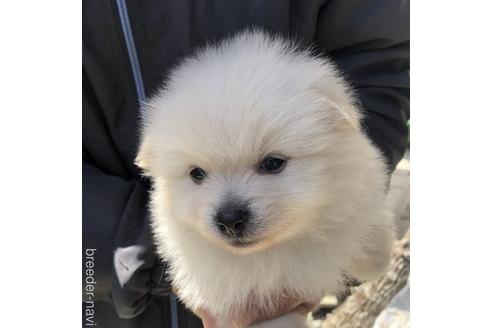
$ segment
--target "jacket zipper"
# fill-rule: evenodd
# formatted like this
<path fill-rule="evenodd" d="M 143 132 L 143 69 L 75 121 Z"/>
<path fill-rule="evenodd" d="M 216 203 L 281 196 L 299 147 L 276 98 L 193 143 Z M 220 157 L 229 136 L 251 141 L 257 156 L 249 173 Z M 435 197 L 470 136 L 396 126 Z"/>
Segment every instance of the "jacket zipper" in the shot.
<path fill-rule="evenodd" d="M 128 55 L 133 76 L 136 89 L 137 99 L 140 105 L 145 99 L 145 91 L 138 57 L 129 18 L 127 4 L 126 0 L 116 0 L 117 7 L 120 21 L 124 37 Z"/>
<path fill-rule="evenodd" d="M 126 0 L 116 0 L 117 9 L 125 41 L 136 90 L 137 98 L 139 105 L 142 104 L 145 99 L 145 90 L 139 62 L 138 55 L 135 44 L 132 31 L 128 13 L 128 9 Z M 172 292 L 170 299 L 171 307 L 171 328 L 179 328 L 178 321 L 177 298 Z"/>

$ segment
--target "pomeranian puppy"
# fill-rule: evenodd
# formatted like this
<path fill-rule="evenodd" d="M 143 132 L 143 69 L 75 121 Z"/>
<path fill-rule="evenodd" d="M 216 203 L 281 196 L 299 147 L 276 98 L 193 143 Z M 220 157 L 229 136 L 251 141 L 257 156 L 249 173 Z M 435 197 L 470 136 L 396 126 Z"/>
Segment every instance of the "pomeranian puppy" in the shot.
<path fill-rule="evenodd" d="M 393 239 L 392 219 L 386 204 L 385 190 L 387 175 L 382 157 L 360 128 L 361 113 L 349 87 L 329 60 L 300 49 L 295 43 L 257 31 L 249 31 L 205 48 L 185 60 L 173 71 L 161 90 L 144 105 L 140 145 L 136 162 L 152 180 L 151 207 L 153 229 L 160 256 L 170 264 L 169 276 L 180 299 L 192 310 L 204 309 L 217 318 L 219 327 L 231 327 L 228 318 L 252 308 L 267 312 L 274 308 L 283 295 L 291 295 L 307 302 L 318 302 L 325 294 L 337 292 L 347 274 L 362 281 L 377 278 L 387 267 Z M 303 327 L 305 319 L 301 314 L 291 313 L 279 318 L 261 323 L 254 327 Z"/>

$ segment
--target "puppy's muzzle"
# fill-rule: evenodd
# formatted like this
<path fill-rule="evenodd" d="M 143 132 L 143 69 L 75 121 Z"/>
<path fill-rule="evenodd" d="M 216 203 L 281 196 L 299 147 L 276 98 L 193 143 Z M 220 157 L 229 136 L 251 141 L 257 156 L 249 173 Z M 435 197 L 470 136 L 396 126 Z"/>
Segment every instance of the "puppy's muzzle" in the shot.
<path fill-rule="evenodd" d="M 220 207 L 215 216 L 215 221 L 218 228 L 221 233 L 226 236 L 230 238 L 238 238 L 242 237 L 247 227 L 250 220 L 251 215 L 251 211 L 247 204 L 230 201 L 225 203 Z"/>

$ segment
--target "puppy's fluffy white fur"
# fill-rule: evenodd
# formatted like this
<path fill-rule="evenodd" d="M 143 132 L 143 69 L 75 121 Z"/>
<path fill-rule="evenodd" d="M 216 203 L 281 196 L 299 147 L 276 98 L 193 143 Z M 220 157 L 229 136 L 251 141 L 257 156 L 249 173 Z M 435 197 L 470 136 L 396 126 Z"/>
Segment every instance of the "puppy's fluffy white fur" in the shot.
<path fill-rule="evenodd" d="M 153 179 L 151 206 L 154 233 L 160 255 L 170 263 L 170 276 L 179 296 L 190 309 L 204 309 L 218 317 L 221 325 L 228 328 L 227 317 L 252 308 L 267 310 L 274 307 L 283 294 L 294 295 L 307 302 L 315 302 L 328 292 L 337 292 L 345 272 L 361 280 L 374 279 L 386 268 L 393 239 L 392 220 L 386 205 L 385 192 L 386 171 L 381 156 L 360 128 L 360 112 L 350 89 L 330 61 L 298 49 L 294 43 L 256 31 L 243 33 L 215 45 L 208 46 L 184 61 L 174 70 L 163 88 L 145 104 L 140 148 L 136 163 Z M 232 247 L 221 235 L 214 222 L 214 214 L 224 198 L 237 197 L 248 202 L 255 213 L 254 244 L 248 247 Z M 289 160 L 280 174 L 260 174 L 257 169 L 262 159 L 269 154 L 280 154 Z M 299 327 L 303 320 L 302 315 L 291 314 L 257 325 L 268 327 Z M 196 184 L 188 174 L 195 167 L 201 167 L 208 175 L 201 184 Z"/>

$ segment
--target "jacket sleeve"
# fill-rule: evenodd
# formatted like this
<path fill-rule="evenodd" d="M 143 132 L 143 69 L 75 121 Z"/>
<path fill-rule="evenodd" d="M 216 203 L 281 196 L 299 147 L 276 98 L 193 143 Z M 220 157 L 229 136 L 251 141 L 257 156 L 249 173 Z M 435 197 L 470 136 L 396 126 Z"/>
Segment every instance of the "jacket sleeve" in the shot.
<path fill-rule="evenodd" d="M 151 302 L 152 295 L 165 295 L 169 293 L 170 288 L 165 276 L 165 267 L 156 256 L 151 234 L 147 204 L 148 192 L 146 187 L 137 179 L 129 179 L 105 172 L 95 164 L 87 152 L 83 151 L 83 243 L 83 257 L 87 258 L 87 254 L 94 257 L 94 277 L 96 282 L 92 301 L 103 300 L 112 302 L 120 318 L 128 318 L 136 316 L 143 312 Z M 94 106 L 94 102 L 89 99 L 86 89 L 83 93 L 83 110 L 92 110 L 89 106 Z M 85 291 L 87 284 L 87 266 L 83 264 L 84 284 L 84 300 L 88 300 Z"/>
<path fill-rule="evenodd" d="M 137 180 L 128 181 L 102 172 L 86 161 L 83 161 L 83 204 L 84 250 L 93 250 L 95 261 L 94 268 L 97 285 L 95 289 L 95 299 L 112 301 L 119 316 L 123 318 L 133 317 L 144 311 L 151 301 L 152 294 L 166 295 L 170 288 L 165 276 L 165 266 L 157 258 L 155 254 L 150 231 L 149 216 L 146 207 L 147 192 Z"/>
<path fill-rule="evenodd" d="M 365 111 L 363 125 L 368 135 L 381 150 L 387 161 L 389 170 L 393 171 L 399 161 L 403 157 L 408 140 L 407 122 L 410 117 L 409 90 L 409 50 L 410 44 L 409 25 L 409 0 L 329 0 L 320 8 L 316 33 L 316 41 L 332 58 L 337 63 L 348 80 L 355 88 L 361 104 Z"/>

